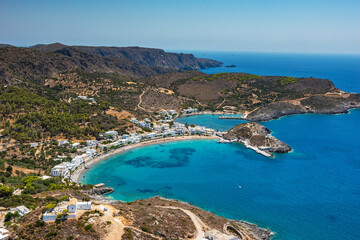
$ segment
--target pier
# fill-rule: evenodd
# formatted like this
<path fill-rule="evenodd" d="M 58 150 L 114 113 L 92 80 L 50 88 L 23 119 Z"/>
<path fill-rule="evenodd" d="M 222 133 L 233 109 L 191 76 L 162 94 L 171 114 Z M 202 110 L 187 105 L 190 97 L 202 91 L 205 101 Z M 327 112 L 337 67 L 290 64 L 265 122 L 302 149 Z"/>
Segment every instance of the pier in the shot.
<path fill-rule="evenodd" d="M 247 120 L 243 117 L 237 116 L 220 116 L 219 119 L 234 119 Z"/>

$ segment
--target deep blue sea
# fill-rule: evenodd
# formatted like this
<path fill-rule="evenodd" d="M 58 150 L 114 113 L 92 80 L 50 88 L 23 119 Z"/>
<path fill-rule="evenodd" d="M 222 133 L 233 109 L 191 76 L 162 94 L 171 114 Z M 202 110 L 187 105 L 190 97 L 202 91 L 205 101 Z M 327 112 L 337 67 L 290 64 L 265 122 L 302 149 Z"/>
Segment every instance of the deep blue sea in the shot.
<path fill-rule="evenodd" d="M 230 144 L 220 144 L 213 140 L 199 140 L 174 142 L 135 149 L 112 157 L 92 167 L 85 175 L 83 182 L 96 184 L 102 181 L 117 190 L 108 197 L 128 201 L 159 195 L 186 201 L 225 217 L 250 221 L 272 230 L 277 233 L 272 239 L 360 239 L 360 159 L 359 155 L 360 145 L 360 110 L 352 110 L 350 114 L 338 115 L 305 115 L 289 116 L 263 123 L 268 128 L 273 131 L 273 135 L 289 144 L 295 150 L 287 154 L 279 154 L 273 159 L 266 158 L 236 143 Z M 236 54 L 200 53 L 197 57 L 209 57 L 223 61 L 228 65 L 235 64 L 238 68 L 227 68 L 209 69 L 205 72 L 236 71 L 267 75 L 281 75 L 322 77 L 332 79 L 337 87 L 343 90 L 360 93 L 359 79 L 360 73 L 360 56 L 325 55 L 253 54 Z M 204 125 L 221 130 L 229 129 L 242 121 L 219 119 L 217 115 L 199 115 L 179 119 L 179 121 Z"/>

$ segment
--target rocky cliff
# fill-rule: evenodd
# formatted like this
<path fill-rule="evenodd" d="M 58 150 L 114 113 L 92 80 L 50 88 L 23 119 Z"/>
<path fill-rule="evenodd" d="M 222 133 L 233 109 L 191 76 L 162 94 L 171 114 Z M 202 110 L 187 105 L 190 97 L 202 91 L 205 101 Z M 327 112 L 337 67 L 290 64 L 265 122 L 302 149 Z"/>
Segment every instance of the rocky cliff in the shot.
<path fill-rule="evenodd" d="M 209 59 L 197 58 L 192 54 L 175 53 L 167 52 L 161 49 L 148 48 L 136 47 L 102 47 L 80 46 L 71 46 L 85 53 L 94 54 L 103 57 L 108 57 L 126 59 L 132 62 L 147 66 L 156 67 L 167 68 L 181 70 L 195 70 L 221 66 L 223 64 L 221 62 Z M 69 46 L 64 45 L 59 43 L 54 43 L 56 44 L 40 45 L 33 46 L 33 48 L 43 52 L 52 52 L 60 50 Z"/>
<path fill-rule="evenodd" d="M 227 132 L 222 138 L 233 141 L 243 142 L 247 142 L 249 145 L 257 147 L 266 151 L 280 153 L 286 153 L 292 150 L 286 143 L 279 140 L 274 137 L 268 135 L 272 132 L 267 128 L 259 123 L 253 122 L 247 122 L 249 123 L 244 123 L 237 125 Z"/>
<path fill-rule="evenodd" d="M 250 121 L 267 121 L 279 118 L 283 116 L 299 114 L 311 113 L 324 114 L 335 114 L 348 113 L 349 109 L 360 108 L 360 94 L 340 94 L 336 96 L 317 95 L 304 98 L 298 101 L 283 101 L 271 103 L 263 106 L 247 115 L 246 119 Z"/>
<path fill-rule="evenodd" d="M 147 66 L 132 62 L 126 59 L 109 57 L 102 57 L 94 54 L 83 52 L 75 48 L 68 47 L 59 49 L 54 52 L 47 53 L 31 48 L 5 47 L 0 49 L 0 80 L 6 83 L 11 83 L 28 80 L 43 84 L 43 80 L 48 77 L 52 77 L 56 74 L 77 69 L 92 73 L 96 72 L 111 73 L 135 77 L 149 76 L 177 71 L 176 69 L 166 68 Z"/>

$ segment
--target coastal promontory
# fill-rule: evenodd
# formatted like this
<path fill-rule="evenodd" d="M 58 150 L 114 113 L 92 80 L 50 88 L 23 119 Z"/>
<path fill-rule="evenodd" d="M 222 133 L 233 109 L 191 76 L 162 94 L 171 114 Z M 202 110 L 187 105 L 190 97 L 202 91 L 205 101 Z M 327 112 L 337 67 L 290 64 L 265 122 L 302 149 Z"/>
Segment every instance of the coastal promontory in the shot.
<path fill-rule="evenodd" d="M 234 127 L 226 133 L 223 137 L 224 139 L 229 140 L 235 142 L 242 142 L 251 147 L 254 147 L 260 151 L 269 152 L 282 153 L 286 153 L 292 151 L 291 147 L 287 144 L 270 135 L 271 131 L 267 128 L 259 123 L 252 122 L 245 123 L 239 124 Z"/>

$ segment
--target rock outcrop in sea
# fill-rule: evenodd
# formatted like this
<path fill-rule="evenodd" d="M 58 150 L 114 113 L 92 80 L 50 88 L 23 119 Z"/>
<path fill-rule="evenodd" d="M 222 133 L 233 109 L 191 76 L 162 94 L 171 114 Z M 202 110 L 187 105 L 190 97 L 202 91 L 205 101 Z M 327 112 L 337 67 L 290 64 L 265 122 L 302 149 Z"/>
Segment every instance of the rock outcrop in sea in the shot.
<path fill-rule="evenodd" d="M 256 122 L 250 122 L 246 123 L 238 124 L 226 133 L 223 137 L 224 139 L 235 142 L 242 142 L 247 144 L 260 150 L 267 152 L 286 153 L 292 151 L 291 147 L 287 144 L 270 135 L 271 131 L 264 126 Z"/>

